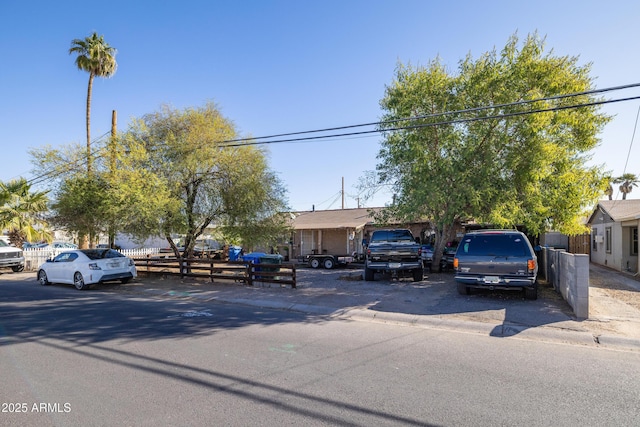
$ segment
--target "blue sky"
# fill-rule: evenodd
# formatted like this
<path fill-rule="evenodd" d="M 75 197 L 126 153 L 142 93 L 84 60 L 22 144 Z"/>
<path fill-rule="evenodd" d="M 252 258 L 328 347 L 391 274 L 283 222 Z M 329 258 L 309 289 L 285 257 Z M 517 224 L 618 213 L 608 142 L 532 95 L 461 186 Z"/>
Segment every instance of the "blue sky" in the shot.
<path fill-rule="evenodd" d="M 534 2 L 500 1 L 329 0 L 319 1 L 192 1 L 119 1 L 111 2 L 0 0 L 0 142 L 3 154 L 0 181 L 22 176 L 31 178 L 29 148 L 85 143 L 85 108 L 88 74 L 77 69 L 68 51 L 72 39 L 85 37 L 95 30 L 117 51 L 118 70 L 111 79 L 95 79 L 92 108 L 92 134 L 94 138 L 110 131 L 112 109 L 118 112 L 118 130 L 125 130 L 131 119 L 158 110 L 164 103 L 176 108 L 197 107 L 213 100 L 244 135 L 259 136 L 373 122 L 381 117 L 379 103 L 398 63 L 424 64 L 439 55 L 453 72 L 468 53 L 475 57 L 495 48 L 501 49 L 515 31 L 522 38 L 536 30 L 557 55 L 579 56 L 581 64 L 591 63 L 597 89 L 640 82 L 638 44 L 640 37 L 640 1 L 540 1 Z M 290 206 L 296 210 L 341 208 L 341 181 L 345 181 L 345 208 L 358 207 L 357 181 L 366 171 L 375 169 L 380 137 L 374 134 L 366 137 L 270 145 L 269 152 L 270 165 L 287 187 Z M 594 153 L 593 163 L 605 165 L 615 176 L 625 171 L 640 174 L 640 135 L 633 136 L 640 100 L 606 105 L 603 111 L 616 116 L 601 135 L 602 144 Z M 361 206 L 382 206 L 391 200 L 389 192 L 382 191 Z M 608 94 L 608 98 L 640 95 L 639 89 Z M 629 197 L 640 198 L 639 187 Z"/>

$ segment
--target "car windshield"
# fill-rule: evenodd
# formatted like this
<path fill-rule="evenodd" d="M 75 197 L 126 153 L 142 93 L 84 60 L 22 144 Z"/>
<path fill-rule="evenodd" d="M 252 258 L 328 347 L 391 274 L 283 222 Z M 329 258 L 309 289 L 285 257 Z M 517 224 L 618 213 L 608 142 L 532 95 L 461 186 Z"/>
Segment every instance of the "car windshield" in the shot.
<path fill-rule="evenodd" d="M 372 242 L 381 241 L 414 241 L 412 234 L 407 230 L 385 230 L 383 231 L 377 231 L 373 233 L 371 240 Z"/>
<path fill-rule="evenodd" d="M 530 255 L 526 242 L 522 236 L 517 234 L 493 234 L 489 235 L 479 235 L 467 236 L 462 242 L 461 249 L 464 254 L 479 256 L 526 256 Z"/>
<path fill-rule="evenodd" d="M 87 257 L 93 260 L 101 259 L 105 258 L 109 258 L 124 257 L 121 253 L 112 249 L 87 249 L 82 251 Z"/>
<path fill-rule="evenodd" d="M 0 247 L 6 247 L 11 246 L 7 244 L 4 240 L 0 240 Z"/>

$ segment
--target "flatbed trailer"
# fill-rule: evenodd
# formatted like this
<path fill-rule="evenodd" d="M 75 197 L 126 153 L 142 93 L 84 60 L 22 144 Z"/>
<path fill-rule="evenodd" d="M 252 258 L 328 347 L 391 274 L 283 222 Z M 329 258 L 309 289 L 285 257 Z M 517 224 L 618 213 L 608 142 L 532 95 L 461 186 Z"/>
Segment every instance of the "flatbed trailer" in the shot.
<path fill-rule="evenodd" d="M 304 258 L 305 262 L 312 268 L 316 269 L 322 267 L 326 269 L 331 269 L 339 265 L 346 265 L 354 261 L 354 257 L 349 255 L 315 254 L 310 255 L 306 255 Z"/>

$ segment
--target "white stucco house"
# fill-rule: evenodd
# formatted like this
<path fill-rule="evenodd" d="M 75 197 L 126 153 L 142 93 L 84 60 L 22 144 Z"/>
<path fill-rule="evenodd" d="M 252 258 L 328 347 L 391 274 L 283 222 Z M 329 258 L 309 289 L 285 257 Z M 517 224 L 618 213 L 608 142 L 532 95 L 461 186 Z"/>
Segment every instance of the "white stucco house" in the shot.
<path fill-rule="evenodd" d="M 606 200 L 600 201 L 589 218 L 588 224 L 591 229 L 591 262 L 607 266 L 616 270 L 633 274 L 638 273 L 639 260 L 638 251 L 638 227 L 640 223 L 640 198 L 631 200 Z"/>

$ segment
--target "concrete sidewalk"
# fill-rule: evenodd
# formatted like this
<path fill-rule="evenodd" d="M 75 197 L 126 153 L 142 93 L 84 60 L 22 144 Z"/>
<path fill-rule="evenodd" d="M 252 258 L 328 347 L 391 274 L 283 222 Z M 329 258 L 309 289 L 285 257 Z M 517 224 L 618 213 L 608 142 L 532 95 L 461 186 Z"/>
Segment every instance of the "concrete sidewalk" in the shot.
<path fill-rule="evenodd" d="M 484 334 L 495 337 L 508 337 L 640 351 L 640 292 L 624 282 L 630 280 L 640 287 L 640 281 L 593 266 L 590 270 L 590 315 L 588 320 L 578 321 L 565 301 L 550 286 L 540 286 L 538 301 L 524 300 L 519 292 L 477 292 L 468 296 L 458 295 L 452 273 L 428 273 L 422 282 L 413 282 L 409 279 L 394 280 L 377 276 L 375 282 L 361 281 L 362 271 L 356 269 L 316 270 L 301 268 L 297 271 L 298 289 L 271 284 L 258 283 L 250 288 L 240 283 L 210 282 L 200 280 L 175 278 L 140 277 L 133 283 L 115 288 L 120 292 L 131 292 L 143 295 L 230 303 L 302 312 L 311 316 L 390 323 Z"/>

